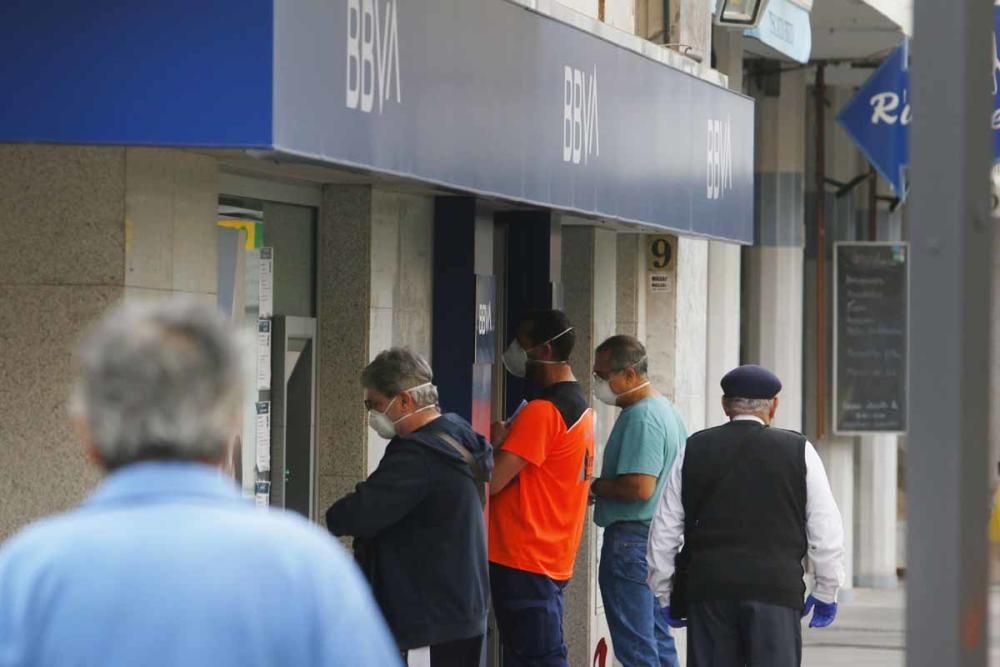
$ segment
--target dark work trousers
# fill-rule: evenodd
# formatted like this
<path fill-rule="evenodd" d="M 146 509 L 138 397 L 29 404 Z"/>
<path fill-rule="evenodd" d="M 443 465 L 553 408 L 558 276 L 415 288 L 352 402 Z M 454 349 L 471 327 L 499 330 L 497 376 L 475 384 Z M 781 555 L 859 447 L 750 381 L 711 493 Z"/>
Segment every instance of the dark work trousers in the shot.
<path fill-rule="evenodd" d="M 693 602 L 689 605 L 688 628 L 688 667 L 799 667 L 801 663 L 801 611 L 786 607 L 749 601 L 719 601 Z"/>
<path fill-rule="evenodd" d="M 502 667 L 568 667 L 567 650 L 563 635 L 562 626 L 564 605 L 563 592 L 567 582 L 556 581 L 546 576 L 490 563 L 490 578 L 492 598 L 502 647 Z"/>
<path fill-rule="evenodd" d="M 480 635 L 472 638 L 451 641 L 430 646 L 430 667 L 479 667 L 484 636 Z M 407 656 L 404 651 L 403 658 L 405 662 Z"/>

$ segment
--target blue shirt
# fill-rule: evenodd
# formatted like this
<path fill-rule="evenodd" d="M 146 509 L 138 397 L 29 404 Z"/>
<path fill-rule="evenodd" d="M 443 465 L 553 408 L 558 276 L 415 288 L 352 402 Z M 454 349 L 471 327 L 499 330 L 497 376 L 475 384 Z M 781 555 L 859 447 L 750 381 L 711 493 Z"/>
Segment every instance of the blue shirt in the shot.
<path fill-rule="evenodd" d="M 656 491 L 647 501 L 623 502 L 600 497 L 596 501 L 594 519 L 599 526 L 605 527 L 617 522 L 627 521 L 642 522 L 648 526 L 674 460 L 687 439 L 686 429 L 675 407 L 665 396 L 651 396 L 623 409 L 614 426 L 605 447 L 601 477 L 607 479 L 627 474 L 643 474 L 657 477 Z"/>
<path fill-rule="evenodd" d="M 112 474 L 83 506 L 66 514 L 38 522 L 19 533 L 0 552 L 0 666 L 191 666 L 400 665 L 399 655 L 370 594 L 356 567 L 333 538 L 303 519 L 281 511 L 260 511 L 241 497 L 237 488 L 213 468 L 195 463 L 151 462 L 130 465 Z"/>

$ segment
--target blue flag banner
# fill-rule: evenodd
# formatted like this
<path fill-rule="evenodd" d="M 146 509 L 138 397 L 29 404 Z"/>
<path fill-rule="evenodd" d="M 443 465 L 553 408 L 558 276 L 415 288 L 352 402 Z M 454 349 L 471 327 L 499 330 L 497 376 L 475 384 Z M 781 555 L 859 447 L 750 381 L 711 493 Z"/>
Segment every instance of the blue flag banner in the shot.
<path fill-rule="evenodd" d="M 909 163 L 909 125 L 911 118 L 909 95 L 908 49 L 905 43 L 892 53 L 858 91 L 838 115 L 837 121 L 852 139 L 868 160 L 883 177 L 891 183 L 897 195 L 902 197 L 906 191 L 906 173 Z"/>
<path fill-rule="evenodd" d="M 905 198 L 907 190 L 909 162 L 909 126 L 911 119 L 908 60 L 908 45 L 904 42 L 882 64 L 838 114 L 837 121 L 879 173 L 890 183 L 898 197 Z M 997 34 L 1000 30 L 1000 8 L 995 8 L 994 16 L 993 63 L 993 93 L 995 97 L 992 125 L 994 136 L 994 161 L 1000 160 L 1000 71 L 1000 53 L 997 48 Z"/>

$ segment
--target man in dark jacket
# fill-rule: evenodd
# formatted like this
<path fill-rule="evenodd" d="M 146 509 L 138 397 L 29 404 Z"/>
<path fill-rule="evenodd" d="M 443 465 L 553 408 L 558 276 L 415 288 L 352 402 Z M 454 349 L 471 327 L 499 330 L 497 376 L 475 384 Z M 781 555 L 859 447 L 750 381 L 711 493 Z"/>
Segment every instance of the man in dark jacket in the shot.
<path fill-rule="evenodd" d="M 336 536 L 348 535 L 363 540 L 370 551 L 368 571 L 376 597 L 402 652 L 429 646 L 432 667 L 478 667 L 489 605 L 489 586 L 484 519 L 481 497 L 482 485 L 489 477 L 493 463 L 491 446 L 461 418 L 452 414 L 441 415 L 431 367 L 423 358 L 410 350 L 397 348 L 380 353 L 362 373 L 370 426 L 382 437 L 391 440 L 377 469 L 352 492 L 332 505 L 325 516 L 329 530 Z"/>

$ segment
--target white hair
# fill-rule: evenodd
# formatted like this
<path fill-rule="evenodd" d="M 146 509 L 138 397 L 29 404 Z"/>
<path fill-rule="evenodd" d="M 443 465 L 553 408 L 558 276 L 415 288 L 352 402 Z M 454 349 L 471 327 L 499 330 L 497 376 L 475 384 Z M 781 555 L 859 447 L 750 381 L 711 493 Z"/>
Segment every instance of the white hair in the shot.
<path fill-rule="evenodd" d="M 754 415 L 769 411 L 772 405 L 773 399 L 746 398 L 738 397 L 724 397 L 724 409 L 727 415 Z"/>
<path fill-rule="evenodd" d="M 71 405 L 72 412 L 84 420 L 105 467 L 111 470 L 141 460 L 166 459 L 217 461 L 224 458 L 228 443 L 238 427 L 242 386 L 241 362 L 235 336 L 217 309 L 188 297 L 148 303 L 131 303 L 114 308 L 91 330 L 78 351 L 79 377 Z"/>

